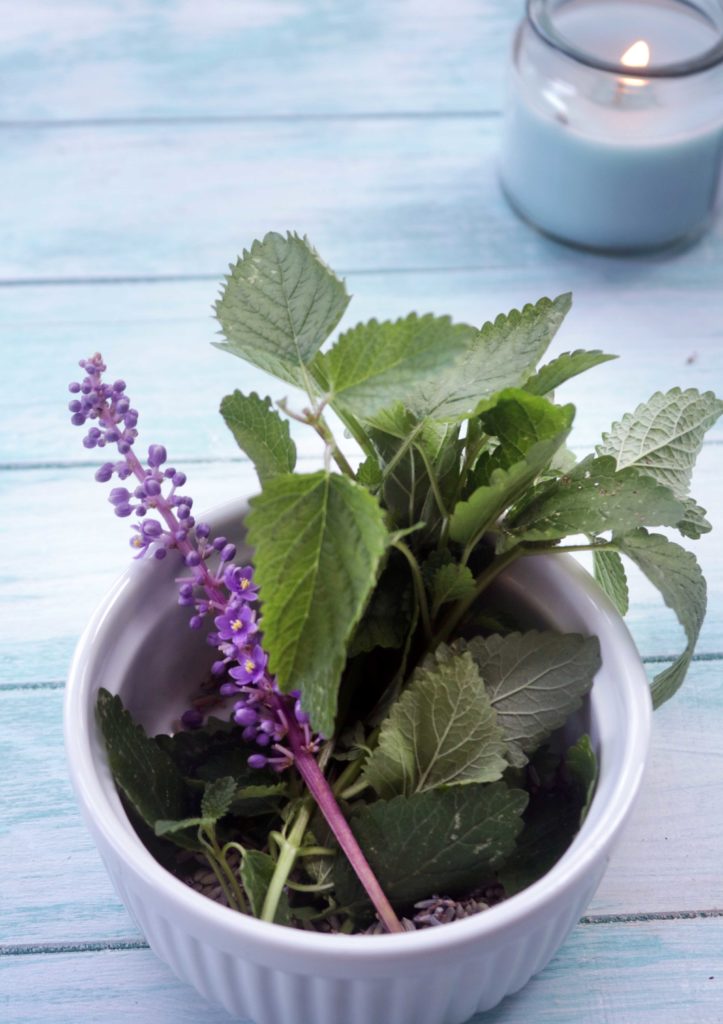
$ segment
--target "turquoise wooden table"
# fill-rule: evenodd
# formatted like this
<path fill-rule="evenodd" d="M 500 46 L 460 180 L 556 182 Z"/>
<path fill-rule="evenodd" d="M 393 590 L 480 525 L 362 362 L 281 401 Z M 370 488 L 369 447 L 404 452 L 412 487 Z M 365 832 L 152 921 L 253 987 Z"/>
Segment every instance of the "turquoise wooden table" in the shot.
<path fill-rule="evenodd" d="M 676 385 L 723 390 L 723 219 L 690 251 L 658 258 L 614 260 L 573 252 L 540 237 L 517 220 L 500 196 L 495 171 L 506 56 L 520 0 L 355 0 L 166 0 L 28 0 L 0 3 L 2 30 L 0 263 L 2 562 L 0 573 L 0 759 L 3 781 L 1 1018 L 9 1024 L 90 1022 L 221 1023 L 227 1016 L 207 1006 L 155 959 L 114 894 L 77 813 L 66 777 L 61 735 L 63 681 L 74 642 L 94 605 L 128 558 L 127 533 L 111 514 L 64 409 L 76 360 L 101 348 L 112 372 L 129 380 L 147 441 L 164 440 L 202 509 L 255 486 L 249 465 L 237 456 L 216 409 L 229 385 L 250 389 L 269 385 L 209 345 L 215 334 L 209 309 L 226 262 L 268 229 L 305 231 L 333 267 L 345 272 L 355 297 L 346 320 L 431 311 L 478 323 L 514 306 L 572 288 L 576 303 L 555 348 L 603 348 L 622 356 L 566 388 L 579 409 L 574 443 L 587 448 L 613 420 L 657 390 Z M 643 798 L 589 913 L 551 965 L 521 993 L 484 1018 L 490 1024 L 719 1024 L 723 1019 L 723 483 L 720 465 L 723 425 L 709 433 L 692 488 L 717 528 L 696 547 L 711 588 L 709 612 L 687 683 L 676 699 L 656 714 L 652 761 Z M 681 630 L 650 588 L 633 576 L 630 626 L 652 673 L 683 648 Z"/>

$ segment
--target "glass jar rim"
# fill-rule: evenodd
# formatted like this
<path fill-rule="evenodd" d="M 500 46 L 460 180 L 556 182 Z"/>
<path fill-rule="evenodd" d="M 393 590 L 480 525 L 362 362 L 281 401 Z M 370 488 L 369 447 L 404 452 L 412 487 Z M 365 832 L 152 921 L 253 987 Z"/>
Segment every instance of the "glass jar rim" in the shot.
<path fill-rule="evenodd" d="M 577 47 L 567 40 L 557 29 L 549 12 L 549 0 L 527 0 L 527 19 L 536 33 L 544 42 L 577 62 L 598 70 L 628 77 L 641 79 L 682 77 L 708 70 L 723 62 L 723 6 L 721 6 L 721 23 L 709 22 L 719 31 L 720 37 L 716 44 L 696 57 L 681 61 L 662 64 L 652 64 L 642 68 L 630 67 L 619 62 L 603 60 Z M 701 10 L 697 4 L 688 0 L 680 0 L 681 6 Z"/>

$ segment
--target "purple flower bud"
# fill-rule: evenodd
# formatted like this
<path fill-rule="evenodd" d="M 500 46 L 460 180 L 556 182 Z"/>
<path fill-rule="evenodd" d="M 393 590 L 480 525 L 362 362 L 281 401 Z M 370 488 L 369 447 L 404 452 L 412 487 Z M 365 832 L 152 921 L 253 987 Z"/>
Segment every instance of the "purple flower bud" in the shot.
<path fill-rule="evenodd" d="M 252 708 L 242 706 L 234 712 L 234 719 L 237 724 L 247 726 L 256 724 L 258 720 L 258 713 Z M 265 723 L 261 723 L 261 728 L 263 729 Z"/>
<path fill-rule="evenodd" d="M 73 425 L 80 426 L 84 424 L 87 418 L 80 412 L 76 412 L 71 418 L 71 422 Z"/>
<path fill-rule="evenodd" d="M 73 400 L 68 403 L 68 408 L 72 413 L 81 412 L 82 408 L 81 402 L 77 400 Z"/>
<path fill-rule="evenodd" d="M 187 566 L 192 568 L 198 566 L 201 562 L 201 558 L 199 554 L 195 551 L 191 551 L 186 555 L 185 559 L 185 563 Z"/>
<path fill-rule="evenodd" d="M 116 505 L 126 504 L 129 500 L 131 496 L 129 491 L 126 488 L 120 487 L 118 488 L 113 488 L 108 496 L 108 500 L 111 504 Z"/>
<path fill-rule="evenodd" d="M 112 463 L 105 463 L 96 471 L 95 476 L 96 481 L 103 483 L 107 482 L 113 477 L 114 467 Z"/>
<path fill-rule="evenodd" d="M 218 551 L 220 551 L 226 546 L 227 542 L 226 537 L 218 536 L 213 541 L 213 548 Z"/>
<path fill-rule="evenodd" d="M 231 544 L 227 544 L 220 552 L 220 558 L 221 562 L 230 562 L 235 558 L 236 554 L 236 549 L 235 545 Z"/>
<path fill-rule="evenodd" d="M 162 525 L 157 520 L 148 520 L 143 523 L 142 531 L 144 535 L 151 538 L 156 539 L 160 536 L 163 531 Z"/>
<path fill-rule="evenodd" d="M 167 453 L 166 448 L 162 445 L 153 444 L 149 447 L 148 454 L 148 463 L 151 467 L 155 468 L 162 465 L 167 460 Z"/>
<path fill-rule="evenodd" d="M 177 487 L 183 486 L 186 482 L 187 478 L 185 473 L 181 472 L 175 472 L 172 478 L 172 484 Z"/>
<path fill-rule="evenodd" d="M 198 538 L 204 539 L 208 538 L 210 532 L 210 528 L 208 524 L 204 523 L 198 523 L 195 531 Z"/>
<path fill-rule="evenodd" d="M 121 503 L 115 505 L 114 511 L 116 516 L 123 518 L 129 516 L 134 511 L 131 505 L 127 503 Z"/>
<path fill-rule="evenodd" d="M 161 484 L 154 478 L 151 477 L 146 479 L 144 485 L 146 494 L 150 497 L 158 496 L 161 492 Z"/>
<path fill-rule="evenodd" d="M 74 393 L 79 393 L 81 389 L 80 382 L 71 382 L 68 386 L 69 392 Z"/>
<path fill-rule="evenodd" d="M 235 684 L 231 683 L 223 683 L 219 689 L 220 695 L 224 697 L 234 696 L 238 694 L 238 689 Z"/>
<path fill-rule="evenodd" d="M 112 390 L 117 394 L 121 394 L 125 391 L 126 387 L 126 383 L 121 379 L 114 381 L 112 386 Z"/>
<path fill-rule="evenodd" d="M 268 759 L 264 755 L 260 754 L 254 754 L 248 757 L 248 764 L 250 767 L 259 769 L 265 767 L 267 763 Z"/>
<path fill-rule="evenodd" d="M 165 559 L 167 553 L 166 548 L 162 547 L 158 547 L 154 552 L 154 557 L 159 560 Z"/>
<path fill-rule="evenodd" d="M 203 722 L 203 716 L 201 712 L 194 708 L 187 709 L 181 717 L 182 724 L 187 728 L 192 729 L 196 729 L 202 726 Z"/>
<path fill-rule="evenodd" d="M 257 730 L 255 726 L 248 726 L 243 729 L 242 734 L 242 738 L 247 742 L 255 742 L 257 735 Z"/>
<path fill-rule="evenodd" d="M 264 747 L 268 747 L 271 743 L 271 736 L 264 732 L 258 732 L 256 738 L 256 742 L 259 746 Z"/>
<path fill-rule="evenodd" d="M 179 520 L 183 521 L 188 519 L 191 513 L 190 508 L 185 504 L 179 506 L 177 510 L 177 516 Z"/>
<path fill-rule="evenodd" d="M 189 621 L 190 628 L 196 630 L 202 628 L 203 624 L 203 617 L 199 615 L 193 615 Z"/>

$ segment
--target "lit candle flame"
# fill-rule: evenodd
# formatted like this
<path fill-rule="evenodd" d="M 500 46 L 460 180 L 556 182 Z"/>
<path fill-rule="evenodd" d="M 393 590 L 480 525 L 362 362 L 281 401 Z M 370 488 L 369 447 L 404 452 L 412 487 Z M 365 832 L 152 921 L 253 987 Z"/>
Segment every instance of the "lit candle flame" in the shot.
<path fill-rule="evenodd" d="M 626 50 L 620 60 L 621 64 L 627 67 L 638 68 L 643 68 L 648 66 L 650 62 L 650 46 L 643 40 L 638 40 Z"/>
<path fill-rule="evenodd" d="M 646 41 L 642 40 L 638 40 L 627 49 L 620 59 L 620 63 L 624 66 L 632 68 L 644 68 L 649 65 L 651 55 L 650 48 Z M 623 85 L 636 88 L 644 86 L 648 83 L 648 79 L 640 78 L 622 77 L 619 82 Z"/>

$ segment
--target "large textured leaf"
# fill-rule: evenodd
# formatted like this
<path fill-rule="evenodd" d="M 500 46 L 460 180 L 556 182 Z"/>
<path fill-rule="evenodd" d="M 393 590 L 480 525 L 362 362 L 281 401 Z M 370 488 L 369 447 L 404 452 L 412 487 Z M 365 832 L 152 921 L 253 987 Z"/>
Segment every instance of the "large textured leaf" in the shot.
<path fill-rule="evenodd" d="M 271 231 L 261 242 L 257 241 L 232 265 L 220 298 L 215 305 L 215 313 L 226 340 L 215 345 L 288 382 L 299 385 L 304 383 L 306 366 L 338 323 L 350 301 L 345 286 L 323 262 L 308 241 L 295 234 L 281 235 Z"/>
<path fill-rule="evenodd" d="M 379 411 L 407 398 L 411 390 L 453 365 L 470 345 L 477 332 L 470 326 L 452 323 L 449 317 L 421 316 L 412 314 L 402 320 L 380 322 L 375 320 L 359 325 L 344 333 L 330 351 L 316 358 L 314 368 L 327 388 L 329 401 L 351 411 L 358 418 L 367 420 Z"/>
<path fill-rule="evenodd" d="M 457 641 L 454 648 L 469 651 L 476 663 L 508 746 L 514 764 L 524 764 L 531 753 L 555 730 L 563 725 L 572 713 L 580 707 L 583 698 L 590 690 L 595 674 L 600 666 L 600 649 L 597 637 L 586 637 L 576 634 L 531 631 L 523 634 L 513 633 L 503 636 L 477 637 L 467 641 Z"/>
<path fill-rule="evenodd" d="M 694 555 L 677 544 L 658 534 L 650 534 L 644 528 L 616 539 L 617 547 L 636 564 L 660 592 L 665 602 L 675 613 L 685 631 L 687 642 L 686 648 L 677 660 L 654 679 L 652 686 L 653 703 L 656 708 L 673 696 L 684 680 L 706 612 L 707 600 L 706 582 Z"/>
<path fill-rule="evenodd" d="M 321 471 L 313 474 L 277 476 L 268 483 L 261 495 L 251 499 L 251 511 L 247 518 L 249 543 L 255 548 L 254 565 L 263 605 L 261 624 L 271 672 L 275 674 L 283 691 L 301 688 L 303 703 L 316 730 L 327 736 L 332 736 L 339 683 L 346 658 L 346 645 L 360 618 L 376 581 L 379 564 L 387 544 L 388 535 L 380 506 L 364 487 L 345 477 Z"/>
<path fill-rule="evenodd" d="M 216 822 L 226 815 L 230 809 L 237 791 L 237 782 L 232 776 L 214 779 L 206 785 L 203 795 L 201 807 L 201 817 L 210 821 Z"/>
<path fill-rule="evenodd" d="M 382 726 L 378 745 L 367 761 L 364 776 L 377 793 L 384 798 L 421 792 L 455 784 L 494 781 L 501 778 L 506 767 L 504 738 L 478 670 L 469 652 L 453 652 L 443 644 L 415 673 L 411 683 L 393 707 Z"/>
<path fill-rule="evenodd" d="M 490 880 L 493 871 L 509 854 L 522 827 L 522 816 L 528 797 L 524 791 L 509 789 L 502 781 L 424 792 L 366 805 L 353 815 L 350 824 L 373 870 L 392 904 L 402 909 L 434 893 L 454 896 L 466 894 L 472 889 Z M 365 903 L 365 897 L 345 859 L 337 856 L 335 875 L 337 897 L 342 905 Z"/>
<path fill-rule="evenodd" d="M 611 600 L 621 615 L 626 615 L 629 605 L 629 595 L 626 575 L 623 563 L 618 553 L 613 550 L 601 550 L 593 552 L 594 575 L 598 584 Z"/>
<path fill-rule="evenodd" d="M 562 354 L 543 367 L 526 381 L 524 389 L 536 395 L 547 395 L 569 379 L 605 362 L 618 358 L 617 356 L 604 353 L 599 350 L 576 350 Z"/>
<path fill-rule="evenodd" d="M 505 862 L 498 875 L 509 897 L 535 882 L 552 868 L 569 847 L 586 815 L 593 795 L 597 772 L 597 763 L 588 736 L 583 736 L 567 753 L 565 760 L 566 774 L 569 780 L 568 784 L 553 775 L 550 780 L 545 780 L 533 794 L 524 815 L 524 827 L 518 839 L 515 851 Z"/>
<path fill-rule="evenodd" d="M 405 400 L 408 407 L 421 417 L 430 416 L 440 419 L 462 418 L 472 412 L 480 401 L 507 387 L 519 387 L 527 380 L 556 333 L 571 305 L 571 295 L 565 294 L 551 301 L 545 297 L 534 305 L 526 305 L 521 312 L 514 310 L 483 326 L 461 360 L 432 380 L 414 389 Z"/>
<path fill-rule="evenodd" d="M 619 469 L 632 466 L 666 486 L 679 498 L 688 495 L 692 471 L 706 431 L 714 424 L 723 411 L 723 403 L 711 392 L 700 393 L 694 389 L 684 390 L 675 388 L 667 393 L 655 393 L 649 401 L 638 406 L 633 413 L 627 414 L 606 433 L 597 449 L 598 454 L 614 456 Z"/>
<path fill-rule="evenodd" d="M 274 476 L 292 472 L 296 463 L 296 448 L 290 436 L 288 423 L 273 409 L 269 398 L 262 399 L 255 393 L 245 395 L 237 390 L 222 399 L 220 411 L 240 448 L 253 462 L 262 485 Z"/>
<path fill-rule="evenodd" d="M 557 540 L 574 534 L 596 534 L 606 531 L 629 531 L 644 525 L 661 525 L 674 526 L 683 518 L 684 506 L 668 488 L 633 468 L 617 470 L 614 458 L 607 456 L 596 458 L 591 456 L 579 464 L 567 475 L 541 486 L 528 502 L 504 525 L 518 540 Z"/>
<path fill-rule="evenodd" d="M 123 707 L 120 697 L 111 695 L 106 689 L 100 689 L 97 697 L 96 714 L 105 742 L 109 763 L 114 780 L 143 820 L 152 828 L 158 819 L 183 819 L 188 813 L 186 790 L 183 778 L 171 757 L 151 738 L 146 735 L 142 726 L 135 724 L 131 716 Z"/>
<path fill-rule="evenodd" d="M 485 432 L 497 438 L 500 443 L 486 462 L 490 471 L 489 481 L 479 487 L 465 500 L 457 503 L 450 521 L 450 536 L 460 544 L 473 545 L 504 511 L 520 498 L 543 470 L 548 467 L 557 450 L 562 446 L 571 429 L 575 411 L 573 405 L 555 406 L 546 399 L 511 390 L 503 393 L 493 407 L 479 417 Z"/>
<path fill-rule="evenodd" d="M 448 562 L 435 569 L 431 579 L 432 617 L 444 604 L 455 602 L 471 596 L 475 591 L 475 581 L 472 573 L 468 566 L 453 562 Z"/>
<path fill-rule="evenodd" d="M 685 511 L 682 520 L 677 524 L 677 529 L 685 536 L 692 539 L 699 539 L 702 535 L 711 531 L 712 527 L 710 523 L 706 518 L 706 510 L 700 506 L 692 499 L 686 498 L 684 501 L 684 507 Z"/>

